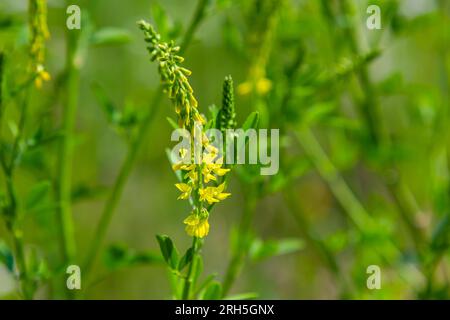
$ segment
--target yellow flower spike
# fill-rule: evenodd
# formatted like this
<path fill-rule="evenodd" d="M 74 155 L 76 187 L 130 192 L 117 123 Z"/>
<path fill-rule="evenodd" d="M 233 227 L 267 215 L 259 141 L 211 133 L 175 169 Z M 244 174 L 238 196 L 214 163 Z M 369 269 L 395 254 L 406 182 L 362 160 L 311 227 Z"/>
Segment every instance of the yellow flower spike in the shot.
<path fill-rule="evenodd" d="M 201 218 L 196 215 L 192 212 L 184 221 L 185 225 L 186 223 L 186 227 L 185 229 L 188 235 L 191 236 L 200 238 L 204 238 L 209 232 L 209 226 L 208 219 L 207 217 L 203 217 Z"/>
<path fill-rule="evenodd" d="M 183 183 L 178 183 L 174 185 L 183 193 L 177 198 L 183 200 L 188 199 L 192 190 L 192 188 L 189 184 Z"/>

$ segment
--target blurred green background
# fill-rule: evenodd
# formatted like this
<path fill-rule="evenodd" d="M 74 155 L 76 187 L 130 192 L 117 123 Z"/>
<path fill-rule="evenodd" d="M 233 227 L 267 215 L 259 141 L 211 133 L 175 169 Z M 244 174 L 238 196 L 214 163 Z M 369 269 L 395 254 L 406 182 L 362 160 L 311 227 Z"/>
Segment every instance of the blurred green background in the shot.
<path fill-rule="evenodd" d="M 239 221 L 250 194 L 257 194 L 251 227 L 260 239 L 302 239 L 304 247 L 300 250 L 259 260 L 249 258 L 231 293 L 256 292 L 260 298 L 277 299 L 395 298 L 449 297 L 449 159 L 448 151 L 450 44 L 447 1 L 411 0 L 387 1 L 234 1 L 218 0 L 209 2 L 207 12 L 185 54 L 184 66 L 193 71 L 191 82 L 203 113 L 212 104 L 221 105 L 222 83 L 225 76 L 232 75 L 235 85 L 238 123 L 242 124 L 249 112 L 259 110 L 262 128 L 281 128 L 280 173 L 270 177 L 255 176 L 251 168 L 244 168 L 232 178 L 228 189 L 233 195 L 215 208 L 210 218 L 211 229 L 203 248 L 205 274 L 216 273 L 222 279 L 230 257 L 230 234 Z M 139 120 L 150 105 L 159 83 L 156 66 L 149 61 L 142 35 L 135 22 L 141 19 L 152 21 L 165 40 L 175 39 L 178 43 L 195 10 L 196 1 L 166 0 L 162 1 L 144 0 L 122 1 L 74 1 L 80 6 L 84 28 L 92 30 L 81 65 L 75 152 L 73 162 L 73 212 L 79 260 L 82 264 L 104 204 L 127 150 L 126 134 L 110 124 L 96 93 L 99 85 L 104 95 L 119 110 L 126 110 Z M 192 241 L 185 233 L 182 222 L 188 212 L 186 202 L 177 201 L 176 178 L 166 157 L 165 149 L 170 146 L 171 127 L 165 117 L 176 117 L 169 101 L 165 96 L 151 125 L 107 234 L 106 245 L 119 244 L 123 250 L 158 253 L 155 234 L 168 234 L 183 252 Z M 104 250 L 94 269 L 96 283 L 88 290 L 87 299 L 162 299 L 171 297 L 166 267 L 161 262 L 118 267 L 106 259 Z M 51 37 L 47 42 L 46 66 L 53 79 L 32 93 L 28 136 L 44 122 L 45 130 L 57 130 L 64 99 L 55 89 L 62 78 L 65 62 L 67 5 L 62 0 L 48 0 L 48 23 Z M 0 50 L 15 53 L 9 56 L 10 73 L 23 62 L 23 52 L 27 44 L 27 0 L 0 0 Z M 36 210 L 23 218 L 26 247 L 32 248 L 52 266 L 59 258 L 55 210 Z M 38 182 L 55 180 L 55 145 L 51 143 L 24 156 L 15 177 L 19 198 L 25 199 Z M 355 227 L 347 211 L 358 210 L 342 186 L 342 180 L 376 225 L 365 231 Z M 272 85 L 269 91 L 241 95 L 238 85 L 259 77 L 268 79 Z M 366 267 L 379 264 L 382 272 L 382 290 L 367 290 Z M 381 7 L 382 30 L 369 30 L 366 26 L 368 4 L 377 4 Z M 6 294 L 16 285 L 5 268 L 0 266 L 0 294 Z M 339 272 L 332 272 L 316 243 L 325 244 L 340 266 Z M 379 139 L 375 143 L 363 114 L 366 108 L 379 109 L 373 123 Z M 319 142 L 333 164 L 316 158 L 315 142 Z M 426 269 L 437 255 L 431 290 Z M 40 202 L 51 205 L 53 197 L 51 190 L 41 196 Z M 41 285 L 37 297 L 49 297 L 49 286 Z M 9 243 L 9 237 L 2 222 L 0 229 L 0 238 Z M 14 109 L 5 117 L 15 119 Z M 163 26 L 166 14 L 168 27 Z"/>

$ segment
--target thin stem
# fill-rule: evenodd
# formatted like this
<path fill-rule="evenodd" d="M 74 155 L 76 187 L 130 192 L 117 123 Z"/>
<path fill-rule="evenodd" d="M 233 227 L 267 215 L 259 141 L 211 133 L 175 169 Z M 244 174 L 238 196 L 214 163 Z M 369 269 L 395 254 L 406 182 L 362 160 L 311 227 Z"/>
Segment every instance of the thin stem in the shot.
<path fill-rule="evenodd" d="M 342 273 L 337 259 L 334 253 L 328 248 L 326 244 L 314 230 L 307 220 L 305 218 L 303 213 L 296 200 L 298 198 L 294 193 L 292 187 L 287 187 L 284 193 L 284 197 L 288 206 L 289 210 L 296 222 L 307 242 L 311 243 L 311 248 L 315 250 L 320 259 L 324 262 L 325 266 L 335 278 L 340 287 L 340 297 L 346 297 L 349 291 L 348 285 L 345 278 L 345 274 Z"/>
<path fill-rule="evenodd" d="M 375 222 L 352 191 L 351 189 L 335 167 L 311 131 L 307 128 L 296 131 L 296 136 L 298 140 L 303 147 L 308 157 L 311 161 L 324 181 L 327 183 L 332 193 L 344 210 L 343 211 L 360 232 L 364 232 L 372 230 Z M 393 263 L 384 251 L 374 250 L 384 263 Z M 389 244 L 389 250 L 397 255 L 403 254 L 392 240 Z M 406 282 L 410 281 L 404 276 L 399 275 Z"/>
<path fill-rule="evenodd" d="M 5 175 L 7 195 L 8 196 L 7 221 L 6 220 L 7 228 L 11 234 L 14 248 L 14 255 L 17 262 L 17 267 L 19 275 L 19 281 L 22 293 L 25 299 L 32 299 L 33 295 L 33 289 L 30 287 L 29 282 L 25 254 L 23 240 L 22 231 L 17 229 L 18 213 L 17 199 L 13 179 L 16 164 L 16 160 L 19 156 L 19 152 L 18 150 L 21 138 L 22 137 L 26 120 L 26 114 L 30 89 L 26 88 L 25 97 L 21 105 L 19 124 L 19 131 L 17 135 L 14 139 L 9 166 L 3 156 L 1 159 L 2 167 Z"/>
<path fill-rule="evenodd" d="M 7 228 L 11 234 L 14 250 L 14 256 L 17 263 L 18 276 L 21 289 L 23 295 L 25 299 L 32 299 L 33 295 L 32 290 L 29 285 L 25 254 L 22 234 L 22 230 L 17 230 L 15 225 L 17 220 L 17 200 L 13 180 L 12 172 L 6 173 L 6 185 L 7 193 L 9 200 L 8 213 Z"/>
<path fill-rule="evenodd" d="M 190 262 L 183 289 L 182 294 L 182 300 L 186 300 L 190 298 L 190 293 L 193 281 L 193 276 L 198 253 L 198 250 L 199 240 L 197 237 L 193 237 L 192 247 L 193 249 L 193 256 L 191 262 Z"/>
<path fill-rule="evenodd" d="M 244 211 L 242 215 L 239 227 L 238 234 L 238 240 L 239 246 L 235 248 L 228 266 L 226 271 L 223 283 L 223 297 L 226 296 L 240 273 L 246 257 L 250 243 L 250 236 L 249 232 L 251 227 L 251 223 L 253 219 L 255 209 L 257 202 L 257 195 L 253 193 L 249 193 L 245 203 Z"/>
<path fill-rule="evenodd" d="M 181 43 L 181 47 L 180 51 L 181 55 L 191 43 L 193 37 L 200 24 L 204 18 L 206 14 L 206 11 L 209 0 L 199 0 L 193 16 L 187 30 Z"/>
<path fill-rule="evenodd" d="M 159 105 L 162 95 L 162 90 L 158 90 L 155 95 L 150 110 L 142 121 L 139 127 L 137 137 L 131 145 L 129 150 L 123 163 L 118 176 L 115 181 L 113 188 L 106 202 L 98 225 L 96 229 L 95 235 L 88 252 L 83 270 L 86 277 L 90 272 L 98 252 L 106 235 L 106 233 L 123 192 L 125 185 L 133 167 L 135 160 L 142 145 L 145 140 L 146 134 L 151 123 L 156 113 L 157 106 Z"/>
<path fill-rule="evenodd" d="M 343 208 L 344 208 L 350 219 L 360 230 L 364 230 L 371 225 L 371 218 L 356 196 L 335 167 L 322 148 L 312 132 L 306 128 L 298 131 L 296 133 L 298 140 L 303 147 L 307 154 L 307 155 L 315 166 L 321 176 L 328 184 L 332 192 Z"/>
<path fill-rule="evenodd" d="M 363 63 L 357 72 L 357 77 L 364 94 L 365 101 L 361 106 L 361 111 L 365 120 L 367 128 L 369 129 L 369 135 L 372 142 L 376 145 L 381 142 L 380 140 L 386 137 L 386 134 L 381 121 L 380 122 L 381 116 L 374 89 L 370 80 L 369 73 L 367 67 Z M 352 53 L 358 56 L 360 55 L 359 45 L 356 33 L 355 32 L 356 27 L 354 24 L 348 23 L 344 30 L 346 40 Z M 350 19 L 352 10 L 351 5 L 348 0 L 344 0 L 339 2 L 342 8 L 343 14 L 346 15 L 347 19 Z"/>
<path fill-rule="evenodd" d="M 157 112 L 162 96 L 162 88 L 159 87 L 155 95 L 148 111 L 139 125 L 137 136 L 131 145 L 126 156 L 125 160 L 115 181 L 110 195 L 107 200 L 95 232 L 95 235 L 87 254 L 83 270 L 86 278 L 89 275 L 98 253 L 103 243 L 106 233 L 121 197 L 126 183 L 133 167 L 139 151 L 145 140 L 149 128 Z M 188 48 L 195 32 L 203 19 L 205 15 L 207 0 L 199 0 L 197 7 L 192 20 L 184 36 L 180 53 L 181 54 Z"/>
<path fill-rule="evenodd" d="M 370 74 L 367 65 L 363 65 L 358 69 L 357 76 L 361 89 L 364 94 L 364 102 L 361 107 L 369 130 L 372 142 L 378 147 L 383 145 L 388 146 L 391 144 L 390 137 L 384 121 L 382 121 L 382 114 L 376 91 L 370 78 Z M 384 181 L 397 209 L 404 223 L 413 242 L 416 253 L 420 261 L 422 253 L 421 251 L 424 241 L 424 237 L 421 230 L 417 227 L 412 217 L 418 210 L 409 204 L 411 203 L 405 197 L 414 198 L 408 186 L 403 184 L 400 177 L 394 184 Z M 347 41 L 350 48 L 353 53 L 358 56 L 360 55 L 359 42 L 355 31 L 357 26 L 349 24 L 349 26 L 345 28 Z M 351 5 L 348 0 L 340 2 L 342 7 L 343 13 L 349 16 L 352 10 Z M 395 162 L 392 162 L 393 169 L 397 171 Z M 387 20 L 393 17 L 384 17 Z"/>
<path fill-rule="evenodd" d="M 64 110 L 62 127 L 64 132 L 59 151 L 57 195 L 59 204 L 58 208 L 58 212 L 63 259 L 65 264 L 69 264 L 74 261 L 76 254 L 76 248 L 74 236 L 74 230 L 73 219 L 71 209 L 71 190 L 72 178 L 74 131 L 78 101 L 79 81 L 79 67 L 75 61 L 78 45 L 79 31 L 75 30 L 71 30 L 67 32 L 66 74 L 67 78 L 66 89 L 66 104 Z"/>

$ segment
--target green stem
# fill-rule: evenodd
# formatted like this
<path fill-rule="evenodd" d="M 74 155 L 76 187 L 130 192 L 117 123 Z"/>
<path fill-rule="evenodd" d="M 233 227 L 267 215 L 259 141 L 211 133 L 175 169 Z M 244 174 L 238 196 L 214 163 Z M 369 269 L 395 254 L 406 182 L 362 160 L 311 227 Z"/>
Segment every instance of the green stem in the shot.
<path fill-rule="evenodd" d="M 73 219 L 71 209 L 71 193 L 74 138 L 73 134 L 76 118 L 76 113 L 78 102 L 79 80 L 79 67 L 76 62 L 76 54 L 78 46 L 79 31 L 75 30 L 67 31 L 66 75 L 67 76 L 66 91 L 66 101 L 65 108 L 63 112 L 63 121 L 62 125 L 63 131 L 63 135 L 59 151 L 57 195 L 59 204 L 58 208 L 58 212 L 63 260 L 65 264 L 69 264 L 75 260 L 76 252 L 76 248 L 74 236 L 74 230 Z"/>
<path fill-rule="evenodd" d="M 125 185 L 133 167 L 133 165 L 140 149 L 145 140 L 146 134 L 151 123 L 156 113 L 156 111 L 162 97 L 162 90 L 158 90 L 155 95 L 150 109 L 142 121 L 139 127 L 137 137 L 132 143 L 120 170 L 119 174 L 115 181 L 113 188 L 106 202 L 98 225 L 96 229 L 95 235 L 88 252 L 83 270 L 86 277 L 90 272 L 98 252 L 106 235 L 107 230 L 109 226 L 124 189 Z"/>
<path fill-rule="evenodd" d="M 375 222 L 352 191 L 344 179 L 328 157 L 311 131 L 307 127 L 296 132 L 298 140 L 303 147 L 308 157 L 311 161 L 322 178 L 328 185 L 332 193 L 344 210 L 343 211 L 360 232 L 364 232 L 374 230 Z M 392 263 L 389 256 L 386 256 L 385 251 L 375 250 L 375 251 L 383 263 Z M 403 254 L 392 240 L 389 244 L 389 249 L 397 256 Z M 410 281 L 404 276 L 400 274 L 400 278 L 406 282 Z"/>
<path fill-rule="evenodd" d="M 102 245 L 112 218 L 123 193 L 124 188 L 136 159 L 139 151 L 145 140 L 149 128 L 157 112 L 162 96 L 162 89 L 160 86 L 155 95 L 148 111 L 140 124 L 136 138 L 131 145 L 127 154 L 125 160 L 115 181 L 111 192 L 106 202 L 101 216 L 95 232 L 95 235 L 87 254 L 83 270 L 86 278 L 89 275 L 98 253 Z M 190 44 L 194 34 L 203 19 L 205 15 L 207 0 L 199 0 L 197 7 L 192 20 L 183 39 L 180 55 L 186 50 Z"/>
<path fill-rule="evenodd" d="M 207 5 L 210 0 L 199 0 L 193 16 L 191 21 L 186 32 L 182 41 L 181 44 L 180 54 L 182 54 L 190 44 L 195 33 L 206 14 Z"/>
<path fill-rule="evenodd" d="M 296 222 L 307 242 L 311 244 L 311 248 L 315 250 L 320 259 L 324 262 L 325 266 L 334 277 L 340 288 L 340 297 L 344 298 L 348 296 L 349 288 L 345 276 L 342 272 L 337 259 L 333 252 L 328 248 L 326 244 L 312 227 L 304 216 L 304 215 L 296 200 L 298 197 L 294 193 L 292 187 L 288 187 L 284 193 L 284 197 L 288 206 L 289 210 Z"/>
<path fill-rule="evenodd" d="M 361 107 L 366 123 L 369 129 L 370 136 L 373 143 L 377 146 L 385 145 L 389 146 L 391 143 L 387 128 L 382 120 L 382 115 L 376 91 L 372 83 L 367 65 L 364 64 L 358 69 L 357 76 L 361 89 L 364 94 L 364 102 Z M 410 201 L 405 197 L 414 198 L 408 186 L 404 185 L 399 178 L 394 184 L 384 181 L 398 211 L 406 227 L 413 242 L 417 256 L 421 259 L 421 251 L 424 240 L 423 234 L 413 221 L 412 216 L 418 211 L 410 205 Z M 345 29 L 347 42 L 351 50 L 356 56 L 360 56 L 359 42 L 355 32 L 356 28 L 355 24 L 349 24 Z M 343 13 L 350 19 L 352 8 L 348 0 L 340 2 Z M 386 21 L 390 20 L 393 16 L 386 16 Z M 395 170 L 395 163 L 391 163 Z"/>
<path fill-rule="evenodd" d="M 222 294 L 224 298 L 228 293 L 240 273 L 249 249 L 250 243 L 250 233 L 251 223 L 253 219 L 255 209 L 257 202 L 257 196 L 253 193 L 249 193 L 245 203 L 244 211 L 240 223 L 238 233 L 238 240 L 239 246 L 236 248 L 232 248 L 235 250 L 232 255 L 232 257 L 226 270 L 223 285 L 223 292 Z"/>
<path fill-rule="evenodd" d="M 8 173 L 5 172 L 6 176 L 6 182 L 7 192 L 9 200 L 8 213 L 7 228 L 11 234 L 13 244 L 15 261 L 17 262 L 17 266 L 19 281 L 22 293 L 25 299 L 32 299 L 33 295 L 32 290 L 29 285 L 25 254 L 22 233 L 22 231 L 16 229 L 15 225 L 17 220 L 17 200 L 14 186 L 13 181 L 12 172 Z"/>
<path fill-rule="evenodd" d="M 25 126 L 30 92 L 30 87 L 25 88 L 24 98 L 21 104 L 18 128 L 18 134 L 14 139 L 11 153 L 11 157 L 9 165 L 1 153 L 0 157 L 1 165 L 4 172 L 8 199 L 8 205 L 6 215 L 6 222 L 7 228 L 11 234 L 14 250 L 14 255 L 19 275 L 19 280 L 21 291 L 25 299 L 32 299 L 34 290 L 28 276 L 24 246 L 22 231 L 17 228 L 18 216 L 17 196 L 16 195 L 13 179 L 17 161 L 20 155 L 19 145 L 23 135 Z"/>
<path fill-rule="evenodd" d="M 29 300 L 33 298 L 33 288 L 30 287 L 30 283 L 28 277 L 28 273 L 26 263 L 25 253 L 23 239 L 22 235 L 22 231 L 17 230 L 13 227 L 10 231 L 12 235 L 16 261 L 17 261 L 17 266 L 19 273 L 19 280 L 21 288 L 22 293 L 25 299 Z"/>
<path fill-rule="evenodd" d="M 191 262 L 190 262 L 183 289 L 182 294 L 182 299 L 185 300 L 190 299 L 190 294 L 193 281 L 193 277 L 198 253 L 199 240 L 197 237 L 193 237 L 192 247 L 193 249 L 193 256 Z"/>
<path fill-rule="evenodd" d="M 303 147 L 307 155 L 315 166 L 322 178 L 326 181 L 334 195 L 346 212 L 351 220 L 360 230 L 364 230 L 371 225 L 371 217 L 359 201 L 326 154 L 310 129 L 305 128 L 298 131 L 296 133 L 298 140 Z"/>

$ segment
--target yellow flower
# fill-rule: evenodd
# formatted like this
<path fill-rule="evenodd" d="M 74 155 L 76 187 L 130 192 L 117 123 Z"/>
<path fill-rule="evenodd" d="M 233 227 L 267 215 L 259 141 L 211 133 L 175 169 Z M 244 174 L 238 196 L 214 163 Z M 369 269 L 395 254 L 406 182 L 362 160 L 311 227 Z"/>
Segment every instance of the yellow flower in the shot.
<path fill-rule="evenodd" d="M 183 183 L 179 183 L 174 185 L 183 193 L 177 198 L 183 200 L 188 199 L 192 190 L 192 188 L 189 184 Z"/>
<path fill-rule="evenodd" d="M 219 176 L 224 176 L 228 171 L 229 173 L 230 169 L 222 168 L 223 162 L 223 158 L 221 158 L 217 160 L 216 163 L 208 165 L 208 166 L 215 174 Z"/>
<path fill-rule="evenodd" d="M 189 178 L 192 182 L 193 183 L 195 183 L 198 179 L 198 173 L 196 169 L 194 167 L 194 169 L 188 172 L 185 176 L 185 178 Z"/>
<path fill-rule="evenodd" d="M 209 228 L 208 217 L 200 217 L 197 215 L 193 213 L 192 213 L 184 220 L 184 224 L 186 224 L 186 228 L 185 229 L 188 235 L 191 236 L 201 238 L 205 237 L 208 233 L 209 232 Z"/>
<path fill-rule="evenodd" d="M 210 181 L 217 181 L 217 179 L 213 174 L 213 173 L 219 176 L 223 176 L 228 172 L 231 170 L 229 169 L 222 168 L 222 164 L 220 163 L 211 163 L 209 164 L 205 164 L 202 170 L 202 174 L 204 178 L 204 182 L 207 183 Z"/>
<path fill-rule="evenodd" d="M 264 95 L 270 91 L 272 87 L 272 82 L 269 80 L 265 78 L 260 78 L 256 83 L 256 90 L 260 95 Z"/>
<path fill-rule="evenodd" d="M 199 189 L 200 201 L 206 201 L 210 204 L 218 202 L 223 200 L 227 198 L 232 194 L 228 193 L 224 193 L 221 191 L 223 191 L 225 187 L 225 183 L 223 183 L 217 187 L 208 187 Z"/>
<path fill-rule="evenodd" d="M 210 181 L 216 181 L 216 177 L 215 176 L 211 174 L 211 171 L 209 167 L 211 165 L 205 165 L 202 169 L 202 174 L 204 178 L 204 182 L 207 183 Z"/>
<path fill-rule="evenodd" d="M 251 83 L 247 81 L 247 82 L 242 83 L 239 85 L 238 86 L 237 90 L 240 95 L 247 95 L 251 93 L 252 91 L 252 87 L 253 87 Z"/>
<path fill-rule="evenodd" d="M 216 167 L 213 169 L 215 174 L 216 174 L 220 176 L 222 176 L 226 174 L 226 173 L 230 171 L 230 169 L 221 168 L 221 166 L 217 167 Z"/>
<path fill-rule="evenodd" d="M 205 125 L 206 124 L 206 120 L 205 119 L 200 113 L 196 112 L 195 112 L 193 116 L 193 118 L 195 122 L 199 122 L 201 125 Z"/>
<path fill-rule="evenodd" d="M 185 164 L 181 162 L 173 165 L 172 168 L 174 171 L 183 170 L 190 171 L 195 169 L 195 164 Z"/>
<path fill-rule="evenodd" d="M 37 66 L 36 77 L 34 81 L 35 82 L 35 86 L 40 89 L 42 87 L 43 81 L 49 81 L 51 78 L 50 74 L 46 71 L 44 69 L 42 65 Z"/>
<path fill-rule="evenodd" d="M 253 81 L 247 81 L 243 83 L 242 83 L 238 86 L 237 90 L 239 94 L 244 96 L 249 94 L 255 91 L 260 95 L 262 96 L 266 94 L 270 91 L 272 87 L 272 83 L 269 79 L 263 77 L 256 79 Z"/>

